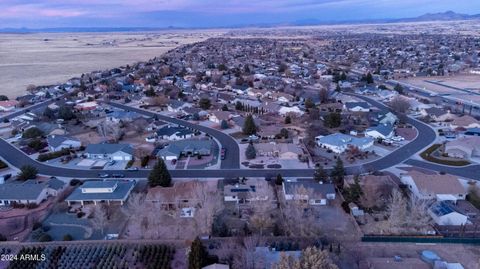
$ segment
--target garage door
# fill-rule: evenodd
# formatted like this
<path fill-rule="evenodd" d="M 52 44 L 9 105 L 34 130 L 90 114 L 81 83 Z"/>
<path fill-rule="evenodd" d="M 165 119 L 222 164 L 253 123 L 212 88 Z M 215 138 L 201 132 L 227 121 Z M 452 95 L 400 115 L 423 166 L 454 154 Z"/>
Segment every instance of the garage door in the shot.
<path fill-rule="evenodd" d="M 123 156 L 113 156 L 113 160 L 120 161 L 124 160 Z"/>

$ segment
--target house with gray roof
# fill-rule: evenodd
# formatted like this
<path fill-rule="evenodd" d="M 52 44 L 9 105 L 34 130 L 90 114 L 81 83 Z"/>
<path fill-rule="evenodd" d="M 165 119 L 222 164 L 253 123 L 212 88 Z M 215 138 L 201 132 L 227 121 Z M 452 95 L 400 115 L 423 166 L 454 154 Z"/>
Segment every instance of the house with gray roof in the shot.
<path fill-rule="evenodd" d="M 117 202 L 123 205 L 123 204 L 128 198 L 131 192 L 134 187 L 136 182 L 133 180 L 114 180 L 110 181 L 87 181 L 73 191 L 65 200 L 69 205 L 77 202 L 83 205 L 86 203 L 91 203 L 96 204 L 100 202 L 105 202 L 109 204 L 113 202 Z"/>
<path fill-rule="evenodd" d="M 132 160 L 134 151 L 132 146 L 128 144 L 115 144 L 102 143 L 98 144 L 90 144 L 86 147 L 85 151 L 85 155 L 90 159 L 116 160 L 121 161 L 128 161 Z"/>
<path fill-rule="evenodd" d="M 340 133 L 331 134 L 326 136 L 319 136 L 315 138 L 318 146 L 329 149 L 336 153 L 342 153 L 351 147 L 356 147 L 361 150 L 366 150 L 373 146 L 374 142 L 373 138 L 369 137 L 360 138 Z"/>
<path fill-rule="evenodd" d="M 36 180 L 29 180 L 20 183 L 16 182 L 0 184 L 0 206 L 10 205 L 14 203 L 25 204 L 39 204 L 46 199 L 51 196 L 56 196 L 62 191 L 63 191 L 66 184 L 64 182 L 57 179 L 51 179 L 45 182 L 40 182 Z"/>
<path fill-rule="evenodd" d="M 168 145 L 161 149 L 156 153 L 156 156 L 164 160 L 169 161 L 178 159 L 181 156 L 206 156 L 211 155 L 212 146 L 213 146 L 212 140 L 205 140 L 187 139 L 185 140 L 173 141 Z"/>
<path fill-rule="evenodd" d="M 47 138 L 48 147 L 50 151 L 59 151 L 63 149 L 73 149 L 81 147 L 82 145 L 81 141 L 76 138 L 63 135 L 48 135 Z"/>
<path fill-rule="evenodd" d="M 170 140 L 174 140 L 172 141 L 191 138 L 193 137 L 195 133 L 191 130 L 184 127 L 168 125 L 167 125 L 160 128 L 156 131 L 156 135 L 159 139 Z"/>
<path fill-rule="evenodd" d="M 378 124 L 380 125 L 366 129 L 365 134 L 366 136 L 371 137 L 375 139 L 388 139 L 393 137 L 394 135 L 394 130 L 393 125 L 389 124 Z"/>
<path fill-rule="evenodd" d="M 307 201 L 311 205 L 327 205 L 328 200 L 334 200 L 336 196 L 335 188 L 333 184 L 327 183 L 319 183 L 312 180 L 314 179 L 300 179 L 292 181 L 286 180 L 283 184 L 283 190 L 286 201 L 293 200 L 303 200 Z"/>
<path fill-rule="evenodd" d="M 366 102 L 347 102 L 344 104 L 344 108 L 352 112 L 369 112 L 370 110 L 370 105 Z"/>

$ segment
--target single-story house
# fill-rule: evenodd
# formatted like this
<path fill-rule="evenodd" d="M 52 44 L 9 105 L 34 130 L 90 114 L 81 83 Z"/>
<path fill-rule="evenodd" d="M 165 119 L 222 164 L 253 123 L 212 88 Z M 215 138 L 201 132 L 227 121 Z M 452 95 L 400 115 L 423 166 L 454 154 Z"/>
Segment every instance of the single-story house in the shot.
<path fill-rule="evenodd" d="M 398 121 L 398 117 L 394 114 L 390 112 L 387 113 L 382 115 L 379 115 L 379 120 L 377 121 L 381 124 L 388 124 L 393 125 Z"/>
<path fill-rule="evenodd" d="M 289 181 L 288 180 L 283 183 L 283 189 L 285 200 L 302 200 L 307 201 L 311 205 L 327 205 L 328 200 L 335 200 L 336 196 L 335 188 L 333 184 L 321 183 L 314 182 L 313 180 Z"/>
<path fill-rule="evenodd" d="M 49 135 L 48 137 L 47 135 L 47 140 L 48 146 L 50 151 L 59 151 L 63 149 L 73 149 L 81 147 L 82 145 L 81 141 L 76 138 L 63 135 Z"/>
<path fill-rule="evenodd" d="M 266 183 L 258 180 L 248 179 L 246 181 L 233 184 L 224 185 L 224 201 L 227 202 L 243 203 L 257 201 L 265 201 L 269 199 L 268 192 L 260 191 L 263 188 L 267 188 Z"/>
<path fill-rule="evenodd" d="M 156 156 L 161 158 L 166 161 L 175 160 L 182 156 L 207 156 L 211 154 L 212 144 L 212 140 L 205 140 L 189 139 L 184 140 L 173 141 L 168 145 L 161 149 L 156 153 Z"/>
<path fill-rule="evenodd" d="M 292 113 L 300 115 L 302 115 L 305 113 L 297 106 L 290 106 L 292 107 L 281 106 L 278 112 L 280 115 L 284 116 L 288 114 Z"/>
<path fill-rule="evenodd" d="M 455 119 L 457 117 L 449 111 L 441 108 L 436 107 L 432 107 L 430 108 L 422 109 L 420 112 L 423 117 L 428 116 L 433 120 L 437 122 L 441 122 Z"/>
<path fill-rule="evenodd" d="M 369 137 L 360 138 L 352 136 L 339 133 L 334 133 L 336 134 L 332 134 L 325 136 L 319 136 L 315 138 L 316 142 L 319 147 L 324 147 L 331 150 L 336 153 L 342 153 L 350 147 L 356 147 L 361 150 L 366 150 L 373 146 L 374 142 L 373 138 Z"/>
<path fill-rule="evenodd" d="M 254 145 L 259 156 L 278 157 L 276 158 L 294 160 L 298 158 L 303 152 L 298 146 L 291 143 L 259 143 Z"/>
<path fill-rule="evenodd" d="M 445 153 L 447 153 L 449 157 L 459 158 L 464 159 L 469 159 L 473 157 L 477 157 L 480 156 L 480 137 L 474 136 L 470 137 L 465 137 L 459 138 L 455 140 L 447 142 L 445 145 Z"/>
<path fill-rule="evenodd" d="M 480 128 L 468 128 L 465 132 L 464 134 L 470 136 L 480 136 Z"/>
<path fill-rule="evenodd" d="M 79 110 L 80 111 L 89 111 L 97 109 L 98 105 L 99 104 L 95 101 L 90 101 L 92 102 L 86 102 L 75 105 L 75 109 Z"/>
<path fill-rule="evenodd" d="M 159 139 L 172 140 L 174 141 L 177 140 L 192 138 L 194 136 L 194 132 L 191 130 L 183 127 L 167 125 L 160 128 L 156 131 L 156 135 Z"/>
<path fill-rule="evenodd" d="M 128 144 L 115 144 L 101 143 L 99 144 L 90 144 L 86 146 L 85 155 L 90 159 L 106 159 L 120 161 L 128 161 L 132 160 L 134 151 L 132 146 Z"/>
<path fill-rule="evenodd" d="M 26 204 L 39 204 L 50 196 L 56 196 L 62 191 L 63 191 L 66 184 L 64 182 L 57 179 L 51 179 L 45 182 L 39 182 L 36 180 L 28 180 L 22 183 L 8 183 L 0 184 L 0 206 L 9 205 L 13 203 Z"/>
<path fill-rule="evenodd" d="M 232 117 L 232 115 L 230 112 L 226 111 L 213 111 L 209 116 L 209 120 L 215 123 L 219 124 L 224 120 L 228 122 Z"/>
<path fill-rule="evenodd" d="M 465 200 L 467 194 L 467 190 L 462 185 L 456 176 L 448 174 L 440 175 L 442 174 L 428 174 L 413 170 L 403 175 L 402 174 L 400 179 L 403 184 L 407 185 L 410 191 L 417 197 L 421 199 L 444 201 L 448 201 Z"/>
<path fill-rule="evenodd" d="M 468 115 L 465 115 L 454 119 L 450 124 L 450 128 L 452 129 L 461 128 L 469 129 L 470 128 L 480 128 L 480 121 L 479 121 L 473 117 Z"/>
<path fill-rule="evenodd" d="M 184 108 L 185 108 L 193 106 L 189 103 L 181 101 L 175 100 L 169 100 L 169 102 L 167 106 L 167 110 L 170 112 L 176 112 L 174 113 L 182 112 Z"/>
<path fill-rule="evenodd" d="M 453 225 L 457 226 L 464 225 L 469 223 L 468 216 L 457 211 L 454 204 L 450 201 L 437 201 L 428 210 L 429 214 L 437 225 Z"/>
<path fill-rule="evenodd" d="M 141 117 L 140 115 L 134 112 L 128 111 L 113 111 L 115 112 L 108 113 L 107 116 L 107 120 L 115 123 L 124 122 L 124 123 L 133 121 L 136 119 Z"/>
<path fill-rule="evenodd" d="M 13 110 L 18 106 L 19 102 L 14 100 L 7 100 L 5 101 L 0 101 L 0 111 L 4 112 L 8 112 Z"/>
<path fill-rule="evenodd" d="M 384 139 L 388 139 L 394 136 L 394 130 L 393 125 L 389 124 L 380 124 L 376 126 L 366 129 L 365 134 L 365 136 L 371 137 L 375 139 L 380 139 L 378 138 Z"/>
<path fill-rule="evenodd" d="M 345 109 L 352 112 L 369 112 L 371 107 L 370 106 L 367 102 L 346 102 L 344 105 L 344 109 Z"/>
<path fill-rule="evenodd" d="M 112 202 L 118 202 L 123 205 L 123 204 L 127 199 L 135 185 L 135 181 L 131 180 L 114 180 L 110 181 L 87 181 L 82 185 L 77 188 L 67 197 L 65 201 L 70 205 L 71 203 L 78 202 L 83 205 L 86 203 L 94 203 L 95 205 L 100 202 L 106 202 L 109 204 Z"/>

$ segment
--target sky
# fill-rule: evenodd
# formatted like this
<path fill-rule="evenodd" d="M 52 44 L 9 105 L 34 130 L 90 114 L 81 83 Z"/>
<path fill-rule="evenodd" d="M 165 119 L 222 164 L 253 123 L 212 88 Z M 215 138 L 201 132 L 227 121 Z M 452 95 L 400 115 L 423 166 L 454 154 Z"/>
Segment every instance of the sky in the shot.
<path fill-rule="evenodd" d="M 21 28 L 86 27 L 224 27 L 289 23 L 310 21 L 327 22 L 393 18 L 406 18 L 418 16 L 427 13 L 433 13 L 451 10 L 459 13 L 472 14 L 480 14 L 480 1 L 476 0 L 325 0 L 0 0 L 0 28 Z"/>

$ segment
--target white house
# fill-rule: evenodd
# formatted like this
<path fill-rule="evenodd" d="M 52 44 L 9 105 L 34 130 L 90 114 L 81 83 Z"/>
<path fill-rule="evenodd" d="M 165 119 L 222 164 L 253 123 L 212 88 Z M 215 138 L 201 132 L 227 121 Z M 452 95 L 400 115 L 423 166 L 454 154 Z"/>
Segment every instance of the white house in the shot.
<path fill-rule="evenodd" d="M 297 106 L 290 106 L 292 107 L 281 106 L 278 113 L 283 116 L 284 116 L 290 113 L 294 113 L 299 115 L 303 115 L 305 113 Z"/>
<path fill-rule="evenodd" d="M 406 185 L 413 194 L 420 199 L 428 200 L 447 201 L 465 200 L 467 193 L 466 189 L 462 186 L 457 177 L 449 174 L 427 174 L 414 170 L 400 176 L 401 182 Z"/>
<path fill-rule="evenodd" d="M 103 143 L 99 144 L 89 144 L 86 148 L 85 153 L 88 159 L 97 159 L 123 161 L 128 161 L 132 160 L 133 156 L 133 149 L 131 145 L 127 144 L 112 144 Z"/>
<path fill-rule="evenodd" d="M 75 138 L 63 135 L 48 135 L 47 138 L 48 148 L 49 146 L 50 151 L 59 151 L 63 149 L 75 149 L 81 147 L 82 145 L 81 141 Z"/>
<path fill-rule="evenodd" d="M 457 211 L 454 204 L 450 201 L 437 201 L 428 210 L 429 214 L 437 225 L 452 225 L 457 226 L 464 225 L 470 223 L 467 216 Z"/>
<path fill-rule="evenodd" d="M 285 198 L 286 201 L 295 200 L 300 200 L 307 201 L 311 205 L 327 205 L 328 201 L 336 199 L 336 194 L 335 189 L 333 184 L 324 184 L 315 182 L 311 180 L 291 181 L 285 181 L 282 186 Z"/>
<path fill-rule="evenodd" d="M 385 114 L 380 116 L 378 122 L 381 124 L 388 124 L 393 125 L 398 121 L 398 117 L 394 114 L 390 112 L 389 112 Z"/>
<path fill-rule="evenodd" d="M 376 126 L 366 129 L 365 134 L 365 136 L 371 137 L 375 139 L 380 139 L 378 138 L 384 139 L 388 139 L 394 136 L 394 130 L 392 125 L 388 124 L 380 124 Z"/>
<path fill-rule="evenodd" d="M 19 103 L 18 101 L 12 100 L 8 100 L 6 101 L 0 101 L 0 111 L 7 112 L 11 111 L 15 109 Z"/>
<path fill-rule="evenodd" d="M 344 108 L 352 112 L 369 112 L 370 110 L 370 105 L 366 102 L 347 102 L 344 104 Z"/>
<path fill-rule="evenodd" d="M 74 190 L 65 200 L 70 205 L 71 203 L 78 202 L 83 205 L 90 202 L 96 205 L 97 203 L 102 202 L 106 202 L 109 204 L 112 202 L 118 202 L 123 205 L 123 204 L 127 199 L 135 185 L 135 181 L 127 180 L 113 180 L 111 181 L 87 181 L 82 185 Z"/>
<path fill-rule="evenodd" d="M 341 153 L 345 151 L 350 147 L 356 147 L 361 150 L 366 150 L 373 146 L 374 142 L 373 138 L 369 137 L 359 138 L 352 136 L 339 133 L 334 133 L 336 134 L 332 134 L 325 136 L 319 136 L 315 138 L 316 142 L 319 147 L 324 147 L 331 150 L 336 153 Z"/>
<path fill-rule="evenodd" d="M 209 116 L 209 120 L 215 123 L 219 124 L 224 120 L 228 122 L 232 117 L 232 115 L 230 112 L 226 111 L 213 111 Z"/>

